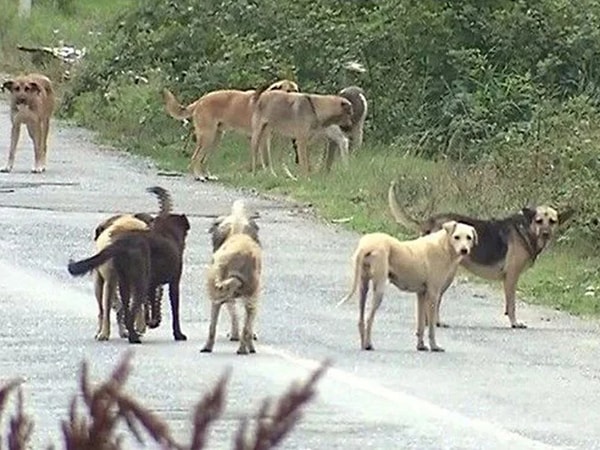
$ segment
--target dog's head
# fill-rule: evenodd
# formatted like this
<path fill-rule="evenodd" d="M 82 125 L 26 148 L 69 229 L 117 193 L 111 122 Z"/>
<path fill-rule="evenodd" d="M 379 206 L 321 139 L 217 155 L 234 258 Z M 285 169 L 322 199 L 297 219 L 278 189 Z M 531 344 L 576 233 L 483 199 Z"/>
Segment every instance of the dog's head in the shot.
<path fill-rule="evenodd" d="M 247 215 L 244 202 L 241 200 L 236 200 L 233 204 L 230 216 L 219 216 L 212 224 L 208 231 L 212 238 L 213 252 L 219 249 L 230 236 L 237 233 L 242 233 L 247 235 L 253 239 L 260 246 L 260 241 L 258 235 L 259 228 L 255 220 Z"/>
<path fill-rule="evenodd" d="M 569 209 L 560 214 L 554 208 L 547 206 L 538 206 L 534 208 L 528 207 L 523 208 L 521 212 L 525 218 L 529 226 L 529 231 L 536 240 L 538 249 L 542 250 L 555 235 L 559 225 L 567 221 L 574 213 L 573 209 Z"/>
<path fill-rule="evenodd" d="M 299 88 L 298 84 L 293 81 L 285 79 L 276 82 L 268 86 L 265 90 L 280 90 L 286 92 L 299 92 Z"/>
<path fill-rule="evenodd" d="M 151 225 L 151 229 L 161 234 L 172 236 L 183 249 L 185 244 L 185 240 L 190 229 L 190 224 L 186 214 L 168 214 L 166 215 L 160 215 L 154 218 Z"/>
<path fill-rule="evenodd" d="M 21 105 L 28 105 L 31 100 L 39 95 L 42 91 L 42 86 L 37 81 L 26 76 L 21 76 L 5 81 L 2 85 L 2 90 L 8 90 L 12 97 L 14 104 L 18 106 Z"/>
<path fill-rule="evenodd" d="M 446 232 L 448 236 L 450 245 L 458 255 L 465 256 L 469 255 L 478 242 L 478 238 L 476 230 L 472 226 L 456 221 L 448 221 L 443 224 L 442 227 Z"/>

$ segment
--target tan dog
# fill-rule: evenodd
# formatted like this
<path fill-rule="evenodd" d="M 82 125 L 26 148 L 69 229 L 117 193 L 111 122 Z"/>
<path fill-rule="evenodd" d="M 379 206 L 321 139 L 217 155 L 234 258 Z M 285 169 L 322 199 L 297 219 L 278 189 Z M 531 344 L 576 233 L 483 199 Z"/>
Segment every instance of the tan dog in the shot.
<path fill-rule="evenodd" d="M 10 109 L 12 126 L 11 131 L 11 140 L 7 164 L 0 172 L 9 172 L 13 169 L 17 146 L 20 135 L 21 125 L 25 124 L 34 146 L 34 162 L 33 173 L 41 173 L 46 170 L 47 152 L 47 144 L 50 120 L 55 107 L 55 97 L 51 80 L 46 76 L 35 73 L 21 75 L 3 83 L 2 89 L 10 91 Z"/>
<path fill-rule="evenodd" d="M 217 248 L 213 255 L 212 261 L 207 271 L 207 289 L 211 303 L 211 314 L 208 338 L 201 352 L 212 352 L 215 343 L 216 329 L 220 308 L 224 303 L 230 306 L 229 310 L 233 322 L 235 316 L 234 301 L 242 298 L 245 310 L 245 319 L 237 354 L 255 353 L 253 328 L 258 306 L 258 299 L 262 266 L 262 252 L 257 233 L 258 229 L 247 216 L 243 200 L 238 200 L 233 203 L 231 214 L 223 220 L 213 234 L 213 243 Z M 232 324 L 232 336 L 235 331 Z"/>
<path fill-rule="evenodd" d="M 181 120 L 192 117 L 195 132 L 196 142 L 195 150 L 192 156 L 190 165 L 195 179 L 203 181 L 216 178 L 210 176 L 207 170 L 206 164 L 210 151 L 218 146 L 223 133 L 228 130 L 234 130 L 250 136 L 252 131 L 251 126 L 251 119 L 255 100 L 254 95 L 256 90 L 217 90 L 206 94 L 187 106 L 182 106 L 168 89 L 164 89 L 163 95 L 167 112 L 174 118 Z M 278 90 L 286 92 L 298 92 L 299 88 L 295 82 L 288 80 L 281 80 L 270 85 L 266 90 Z"/>
<path fill-rule="evenodd" d="M 98 316 L 98 330 L 95 338 L 102 341 L 110 339 L 110 314 L 111 306 L 116 309 L 120 309 L 121 305 L 116 294 L 118 279 L 111 259 L 94 270 L 94 289 L 99 311 Z M 114 220 L 100 233 L 95 241 L 97 253 L 101 251 L 110 245 L 118 234 L 127 231 L 144 230 L 148 230 L 148 224 L 145 222 L 136 218 L 132 215 L 125 214 L 118 217 Z M 141 333 L 145 332 L 146 324 L 144 309 L 141 309 L 136 318 L 136 330 Z M 119 332 L 120 337 L 127 337 L 128 333 L 124 323 L 118 320 Z M 118 299 L 118 305 L 113 304 Z"/>
<path fill-rule="evenodd" d="M 478 219 L 455 213 L 439 213 L 421 222 L 410 217 L 397 201 L 395 194 L 396 183 L 392 181 L 388 193 L 388 201 L 391 212 L 397 223 L 408 229 L 416 231 L 423 235 L 439 230 L 444 222 L 454 220 L 471 225 L 476 229 L 480 241 L 468 257 L 463 259 L 461 265 L 474 274 L 488 280 L 501 280 L 504 286 L 505 300 L 505 313 L 508 317 L 512 328 L 526 328 L 525 324 L 517 321 L 515 300 L 518 281 L 522 273 L 534 264 L 539 254 L 544 250 L 555 235 L 559 225 L 564 223 L 574 214 L 574 210 L 570 208 L 561 213 L 548 206 L 526 207 L 517 213 L 501 219 Z M 439 326 L 448 326 L 439 321 L 439 312 L 436 322 Z"/>
<path fill-rule="evenodd" d="M 477 241 L 477 233 L 473 227 L 452 220 L 444 224 L 440 231 L 412 240 L 402 242 L 384 233 L 375 233 L 363 235 L 353 256 L 354 274 L 351 292 L 339 302 L 338 306 L 347 301 L 359 289 L 359 331 L 362 350 L 373 350 L 371 335 L 375 313 L 381 304 L 388 280 L 400 290 L 417 293 L 417 350 L 428 350 L 424 343 L 424 329 L 427 318 L 430 350 L 438 352 L 445 351 L 436 344 L 434 319 L 436 304 L 453 279 L 461 261 L 471 250 Z M 373 285 L 372 304 L 366 326 L 364 321 L 366 300 L 371 280 Z"/>
<path fill-rule="evenodd" d="M 262 92 L 256 91 L 257 98 L 252 119 L 252 134 L 251 145 L 253 174 L 256 170 L 257 158 L 264 145 L 267 153 L 269 167 L 273 170 L 270 146 L 271 136 L 273 132 L 293 138 L 297 148 L 299 164 L 304 174 L 308 175 L 310 169 L 308 149 L 309 142 L 314 138 L 327 135 L 328 126 L 335 125 L 342 127 L 351 127 L 353 110 L 350 101 L 338 95 L 326 95 L 269 91 Z"/>

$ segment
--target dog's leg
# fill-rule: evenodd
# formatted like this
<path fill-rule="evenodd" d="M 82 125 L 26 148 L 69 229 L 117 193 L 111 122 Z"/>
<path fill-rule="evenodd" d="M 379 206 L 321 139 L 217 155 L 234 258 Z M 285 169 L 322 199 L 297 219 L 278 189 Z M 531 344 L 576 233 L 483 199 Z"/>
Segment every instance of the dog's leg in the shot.
<path fill-rule="evenodd" d="M 94 270 L 94 290 L 95 296 L 98 306 L 98 327 L 96 332 L 95 337 L 99 334 L 102 328 L 103 308 L 102 304 L 103 288 L 104 281 L 98 271 L 99 270 Z"/>
<path fill-rule="evenodd" d="M 49 124 L 50 120 L 49 117 L 42 120 L 42 129 L 41 144 L 42 148 L 41 153 L 41 168 L 42 172 L 46 172 L 47 158 L 47 145 L 49 130 Z"/>
<path fill-rule="evenodd" d="M 118 284 L 119 288 L 119 294 L 121 298 L 121 307 L 123 311 L 125 324 L 128 332 L 128 339 L 130 343 L 142 343 L 134 328 L 133 317 L 132 312 L 130 307 L 130 303 L 131 291 L 128 280 L 120 279 L 119 280 Z"/>
<path fill-rule="evenodd" d="M 437 301 L 440 295 L 438 292 L 432 291 L 428 291 L 426 295 L 426 313 L 428 317 L 428 335 L 430 350 L 433 352 L 444 352 L 444 349 L 437 345 L 436 340 L 435 331 L 436 333 L 436 307 Z"/>
<path fill-rule="evenodd" d="M 350 136 L 351 137 L 350 144 L 351 142 L 350 148 L 352 152 L 356 151 L 358 149 L 362 146 L 363 140 L 363 135 L 364 121 L 357 124 L 351 129 Z"/>
<path fill-rule="evenodd" d="M 446 291 L 450 286 L 452 283 L 453 277 L 450 277 L 446 282 L 442 289 L 440 294 L 439 297 L 436 302 L 435 321 L 437 327 L 445 328 L 449 328 L 450 326 L 446 323 L 441 321 L 439 317 L 440 317 L 440 307 L 442 299 Z"/>
<path fill-rule="evenodd" d="M 245 300 L 244 304 L 245 306 L 245 320 L 241 338 L 239 347 L 236 354 L 256 353 L 253 341 L 253 329 L 257 308 L 257 298 L 250 298 Z"/>
<path fill-rule="evenodd" d="M 385 289 L 385 282 L 377 282 L 374 280 L 374 285 L 372 297 L 372 302 L 369 315 L 366 326 L 365 335 L 365 341 L 364 350 L 374 350 L 372 343 L 372 328 L 374 320 L 375 315 L 382 302 Z"/>
<path fill-rule="evenodd" d="M 100 332 L 96 336 L 96 340 L 103 341 L 110 339 L 110 318 L 111 304 L 112 298 L 116 288 L 116 282 L 113 276 L 108 278 L 104 280 L 104 284 L 102 294 L 102 311 L 103 309 Z"/>
<path fill-rule="evenodd" d="M 516 289 L 520 274 L 515 271 L 508 271 L 504 278 L 503 282 L 505 298 L 505 311 L 507 314 L 512 328 L 527 328 L 526 324 L 517 321 L 516 316 Z"/>
<path fill-rule="evenodd" d="M 208 337 L 206 342 L 204 346 L 201 350 L 201 352 L 212 352 L 214 346 L 216 334 L 216 328 L 218 321 L 219 314 L 222 302 L 211 302 L 211 315 L 209 329 Z"/>
<path fill-rule="evenodd" d="M 365 340 L 366 342 L 365 329 L 365 324 L 364 320 L 366 303 L 368 293 L 369 285 L 369 278 L 361 276 L 359 292 L 359 319 L 358 323 L 359 333 L 361 344 L 361 349 L 366 349 Z"/>
<path fill-rule="evenodd" d="M 310 171 L 308 153 L 308 139 L 304 136 L 298 136 L 296 142 L 297 142 L 299 158 L 300 166 L 302 171 L 305 176 L 308 176 Z"/>
<path fill-rule="evenodd" d="M 180 323 L 179 313 L 180 299 L 180 290 L 179 286 L 180 282 L 179 278 L 169 283 L 169 295 L 172 313 L 172 326 L 173 336 L 176 341 L 187 340 L 187 337 L 181 332 Z M 154 291 L 156 288 L 154 286 Z"/>
<path fill-rule="evenodd" d="M 272 176 L 277 177 L 277 174 L 274 169 L 274 166 L 272 158 L 271 147 L 271 141 L 272 133 L 268 130 L 267 130 L 264 137 L 264 143 L 267 155 L 267 160 L 271 174 Z M 263 169 L 265 169 L 264 165 L 263 164 Z"/>
<path fill-rule="evenodd" d="M 300 164 L 299 163 L 299 158 L 297 145 L 296 140 L 292 138 L 292 140 L 291 140 L 294 153 L 294 160 L 296 165 Z"/>
<path fill-rule="evenodd" d="M 328 139 L 333 141 L 336 145 L 339 150 L 342 163 L 347 167 L 349 163 L 349 143 L 348 139 L 343 132 L 340 127 L 336 125 L 333 125 L 326 128 L 325 133 Z"/>
<path fill-rule="evenodd" d="M 26 127 L 29 134 L 33 142 L 34 152 L 34 165 L 31 171 L 33 173 L 42 173 L 41 166 L 42 153 L 43 149 L 41 147 L 41 125 L 38 123 L 27 123 Z"/>
<path fill-rule="evenodd" d="M 417 341 L 417 345 L 416 347 L 418 351 L 429 351 L 428 347 L 424 343 L 424 331 L 426 319 L 426 301 L 427 301 L 425 293 L 417 293 L 417 328 L 416 333 Z"/>
<path fill-rule="evenodd" d="M 330 171 L 334 160 L 337 147 L 337 144 L 332 140 L 328 138 L 326 143 L 325 150 L 325 154 L 324 156 L 323 167 L 327 173 Z"/>
<path fill-rule="evenodd" d="M 232 302 L 227 302 L 226 306 L 229 314 L 230 315 L 231 325 L 229 337 L 229 341 L 240 341 L 239 324 L 235 301 L 230 301 Z"/>
<path fill-rule="evenodd" d="M 264 135 L 266 130 L 267 124 L 265 123 L 253 128 L 250 147 L 251 147 L 252 170 L 252 174 L 255 175 L 256 173 L 257 158 L 262 148 Z"/>
<path fill-rule="evenodd" d="M 9 152 L 7 165 L 0 172 L 8 172 L 12 171 L 16 154 L 17 145 L 19 140 L 20 135 L 21 123 L 19 122 L 14 122 L 11 129 L 11 140 Z"/>

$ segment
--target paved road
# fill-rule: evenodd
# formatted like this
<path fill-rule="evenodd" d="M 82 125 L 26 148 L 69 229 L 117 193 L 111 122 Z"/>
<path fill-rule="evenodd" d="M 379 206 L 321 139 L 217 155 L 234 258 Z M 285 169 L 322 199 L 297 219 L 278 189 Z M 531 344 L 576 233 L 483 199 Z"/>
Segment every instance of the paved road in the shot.
<path fill-rule="evenodd" d="M 192 227 L 185 256 L 181 323 L 189 341 L 176 343 L 170 338 L 168 306 L 163 327 L 147 332 L 142 346 L 134 346 L 134 371 L 128 389 L 166 417 L 179 436 L 185 437 L 193 404 L 227 367 L 234 367 L 225 414 L 211 435 L 211 448 L 228 449 L 238 419 L 254 411 L 263 396 L 281 393 L 292 380 L 303 378 L 318 361 L 331 356 L 335 364 L 319 385 L 319 398 L 307 408 L 305 418 L 282 447 L 288 449 L 485 449 L 600 448 L 600 342 L 598 325 L 553 311 L 519 304 L 519 315 L 531 328 L 524 330 L 507 329 L 499 292 L 460 283 L 450 289 L 444 305 L 444 315 L 453 328 L 439 331 L 439 342 L 448 350 L 444 355 L 415 352 L 413 297 L 390 290 L 378 316 L 374 331 L 375 353 L 358 351 L 356 302 L 334 308 L 349 284 L 349 259 L 358 236 L 298 214 L 294 205 L 246 195 L 252 208 L 258 210 L 265 253 L 264 288 L 258 322 L 258 354 L 246 357 L 235 356 L 235 344 L 225 341 L 226 322 L 222 319 L 214 354 L 199 353 L 206 335 L 208 307 L 203 285 L 203 271 L 209 256 L 208 217 L 225 212 L 232 201 L 243 194 L 212 184 L 200 184 L 188 178 L 161 178 L 149 162 L 98 146 L 86 130 L 54 125 L 51 136 L 48 173 L 40 176 L 28 173 L 32 160 L 31 144 L 23 139 L 14 174 L 0 174 L 0 358 L 0 381 L 24 375 L 27 406 L 35 420 L 34 447 L 61 439 L 58 419 L 65 415 L 83 357 L 90 361 L 93 379 L 105 376 L 129 345 L 115 336 L 108 342 L 95 342 L 96 313 L 91 278 L 72 279 L 65 270 L 68 258 L 88 256 L 93 248 L 91 233 L 96 224 L 113 212 L 155 210 L 155 200 L 143 190 L 158 183 L 172 190 L 176 210 L 190 215 Z M 0 103 L 0 165 L 6 156 L 9 126 L 7 105 Z"/>

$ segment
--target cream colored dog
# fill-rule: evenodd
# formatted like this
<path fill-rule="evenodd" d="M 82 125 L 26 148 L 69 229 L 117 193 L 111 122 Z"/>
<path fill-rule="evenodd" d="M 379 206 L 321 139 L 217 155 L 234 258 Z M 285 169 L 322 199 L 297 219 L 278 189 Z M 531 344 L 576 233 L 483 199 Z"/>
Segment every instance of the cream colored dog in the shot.
<path fill-rule="evenodd" d="M 238 200 L 233 203 L 231 214 L 222 221 L 213 235 L 213 243 L 217 248 L 213 255 L 212 261 L 207 271 L 207 288 L 211 304 L 211 314 L 208 338 L 201 352 L 212 352 L 215 343 L 216 329 L 220 309 L 223 304 L 228 304 L 232 322 L 232 335 L 237 332 L 237 321 L 234 302 L 242 298 L 245 310 L 245 319 L 237 354 L 255 353 L 253 328 L 258 306 L 258 299 L 262 266 L 262 252 L 257 233 L 258 229 L 246 213 L 243 200 Z"/>
<path fill-rule="evenodd" d="M 118 279 L 111 259 L 97 268 L 94 272 L 94 288 L 99 311 L 98 316 L 98 330 L 95 338 L 102 341 L 110 339 L 110 314 L 111 306 L 115 309 L 121 309 L 120 299 L 116 305 L 112 303 L 118 300 L 116 293 Z M 123 231 L 148 230 L 147 223 L 134 217 L 133 215 L 126 214 L 117 218 L 105 229 L 99 234 L 95 242 L 97 252 L 101 251 L 112 243 L 114 237 Z M 136 318 L 135 327 L 138 332 L 143 333 L 146 328 L 145 309 L 141 308 Z M 120 337 L 127 337 L 128 333 L 123 321 L 118 321 L 119 333 Z"/>
<path fill-rule="evenodd" d="M 454 277 L 462 259 L 470 253 L 478 238 L 474 227 L 454 221 L 445 223 L 440 231 L 412 240 L 402 242 L 393 237 L 383 233 L 375 233 L 363 235 L 353 256 L 354 274 L 351 292 L 339 302 L 338 306 L 347 301 L 359 289 L 359 331 L 362 350 L 373 350 L 371 335 L 375 313 L 381 304 L 388 280 L 400 290 L 417 293 L 417 350 L 429 350 L 424 343 L 424 329 L 427 318 L 430 351 L 440 352 L 445 350 L 437 345 L 435 337 L 435 315 L 437 303 Z M 373 284 L 372 305 L 366 325 L 364 321 L 366 300 L 371 280 Z"/>
<path fill-rule="evenodd" d="M 207 159 L 211 150 L 217 147 L 224 131 L 234 130 L 250 136 L 252 132 L 251 121 L 255 98 L 255 90 L 219 90 L 210 92 L 206 94 L 187 106 L 182 106 L 168 89 L 164 89 L 163 95 L 167 112 L 174 118 L 181 120 L 192 117 L 195 132 L 196 142 L 195 150 L 192 156 L 190 165 L 195 179 L 202 181 L 216 178 L 209 175 L 206 165 Z M 281 80 L 266 87 L 266 91 L 275 90 L 286 92 L 298 92 L 299 88 L 295 82 L 288 80 Z"/>
<path fill-rule="evenodd" d="M 270 146 L 272 132 L 295 139 L 298 155 L 299 164 L 304 174 L 308 175 L 310 168 L 308 149 L 308 144 L 313 138 L 327 136 L 328 130 L 331 125 L 338 125 L 342 127 L 351 127 L 353 110 L 350 101 L 338 95 L 323 95 L 276 91 L 256 92 L 257 98 L 252 119 L 252 136 L 251 141 L 252 163 L 252 172 L 256 172 L 257 158 L 264 147 L 267 153 L 268 164 L 274 175 Z M 345 142 L 345 153 L 347 153 L 348 141 L 340 130 L 341 139 Z"/>
<path fill-rule="evenodd" d="M 25 124 L 33 142 L 34 152 L 34 165 L 32 169 L 32 173 L 41 173 L 46 170 L 47 152 L 47 144 L 50 120 L 55 107 L 55 97 L 51 80 L 42 74 L 32 73 L 22 75 L 6 81 L 2 84 L 2 89 L 10 91 L 10 110 L 12 126 L 11 131 L 11 140 L 7 164 L 0 172 L 9 172 L 13 169 L 17 146 L 20 135 L 21 125 Z"/>

